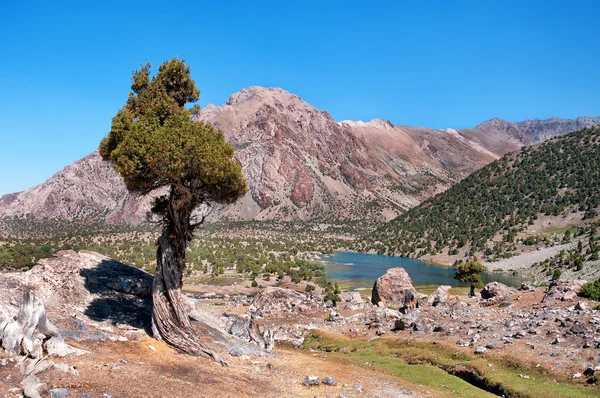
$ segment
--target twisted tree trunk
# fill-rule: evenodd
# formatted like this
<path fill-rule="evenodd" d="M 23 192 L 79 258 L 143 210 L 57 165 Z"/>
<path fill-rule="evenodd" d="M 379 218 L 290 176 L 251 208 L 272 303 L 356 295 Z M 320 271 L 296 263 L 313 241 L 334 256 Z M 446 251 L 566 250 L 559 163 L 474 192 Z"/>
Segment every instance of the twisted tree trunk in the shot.
<path fill-rule="evenodd" d="M 187 354 L 206 356 L 223 365 L 227 364 L 220 359 L 214 351 L 209 348 L 203 340 L 192 328 L 181 291 L 183 274 L 185 267 L 185 253 L 188 243 L 192 236 L 193 228 L 190 223 L 191 214 L 194 206 L 193 197 L 189 189 L 182 186 L 172 186 L 171 192 L 164 215 L 165 223 L 162 233 L 158 239 L 157 260 L 157 266 L 153 284 L 153 300 L 152 329 L 154 337 Z"/>

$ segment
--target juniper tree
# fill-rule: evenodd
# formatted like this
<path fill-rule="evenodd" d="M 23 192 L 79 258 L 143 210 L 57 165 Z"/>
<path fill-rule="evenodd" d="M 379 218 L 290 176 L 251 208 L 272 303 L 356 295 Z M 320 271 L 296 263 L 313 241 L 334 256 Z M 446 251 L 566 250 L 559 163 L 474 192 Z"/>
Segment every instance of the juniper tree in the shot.
<path fill-rule="evenodd" d="M 195 217 L 192 212 L 200 205 L 217 202 L 224 203 L 231 202 L 244 195 L 247 189 L 240 165 L 233 159 L 234 149 L 225 139 L 223 133 L 210 125 L 192 120 L 193 114 L 200 108 L 196 105 L 188 110 L 187 105 L 198 101 L 200 93 L 184 60 L 174 58 L 160 65 L 155 76 L 151 77 L 151 64 L 146 64 L 133 73 L 130 93 L 125 104 L 112 119 L 111 131 L 100 143 L 99 150 L 102 156 L 112 162 L 116 170 L 123 176 L 128 189 L 134 192 L 148 192 L 161 187 L 168 187 L 168 194 L 157 197 L 151 211 L 160 218 L 162 231 L 157 241 L 157 266 L 153 284 L 152 330 L 155 337 L 184 352 L 195 355 L 202 354 L 217 360 L 216 356 L 191 327 L 181 292 L 186 250 L 196 228 L 204 222 L 204 217 Z"/>
<path fill-rule="evenodd" d="M 457 271 L 453 277 L 463 283 L 470 283 L 470 288 L 469 297 L 475 297 L 475 289 L 483 287 L 480 274 L 485 271 L 485 267 L 481 264 L 473 259 L 469 261 L 459 265 Z"/>

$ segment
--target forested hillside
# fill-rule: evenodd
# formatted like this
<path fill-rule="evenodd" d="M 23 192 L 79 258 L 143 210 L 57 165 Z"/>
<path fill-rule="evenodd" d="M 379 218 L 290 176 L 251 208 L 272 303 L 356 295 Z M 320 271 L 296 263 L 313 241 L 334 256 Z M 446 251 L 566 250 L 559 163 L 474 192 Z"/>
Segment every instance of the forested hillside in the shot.
<path fill-rule="evenodd" d="M 571 212 L 581 212 L 585 221 L 597 217 L 600 200 L 600 126 L 585 129 L 530 147 L 523 147 L 520 151 L 511 153 L 472 174 L 448 190 L 426 201 L 393 220 L 357 244 L 359 250 L 374 250 L 396 255 L 420 257 L 427 254 L 435 255 L 443 252 L 454 255 L 466 247 L 465 256 L 483 253 L 487 256 L 501 257 L 522 230 L 534 224 L 540 214 L 559 217 Z"/>

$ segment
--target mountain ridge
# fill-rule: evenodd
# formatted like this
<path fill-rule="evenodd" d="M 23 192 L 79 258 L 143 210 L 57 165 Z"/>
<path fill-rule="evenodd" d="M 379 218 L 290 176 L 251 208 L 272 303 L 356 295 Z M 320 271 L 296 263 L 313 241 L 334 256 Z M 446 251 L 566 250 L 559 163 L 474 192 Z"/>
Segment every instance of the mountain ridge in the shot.
<path fill-rule="evenodd" d="M 484 122 L 472 129 L 445 130 L 395 125 L 384 119 L 374 119 L 368 122 L 356 121 L 335 121 L 327 111 L 317 109 L 297 96 L 282 89 L 252 86 L 231 95 L 224 105 L 207 105 L 195 118 L 221 128 L 234 148 L 249 184 L 249 193 L 236 203 L 223 207 L 215 206 L 208 220 L 266 220 L 335 222 L 366 220 L 376 222 L 388 220 L 451 186 L 476 170 L 531 140 L 526 131 L 538 131 L 538 136 L 559 135 L 577 123 L 592 123 L 600 118 L 582 117 L 575 121 L 560 119 L 544 124 L 544 129 L 531 128 L 532 122 Z M 64 220 L 94 218 L 110 224 L 135 225 L 144 222 L 153 195 L 138 196 L 128 193 L 121 176 L 95 152 L 60 171 L 43 183 L 22 192 L 3 196 L 0 200 L 0 217 Z"/>

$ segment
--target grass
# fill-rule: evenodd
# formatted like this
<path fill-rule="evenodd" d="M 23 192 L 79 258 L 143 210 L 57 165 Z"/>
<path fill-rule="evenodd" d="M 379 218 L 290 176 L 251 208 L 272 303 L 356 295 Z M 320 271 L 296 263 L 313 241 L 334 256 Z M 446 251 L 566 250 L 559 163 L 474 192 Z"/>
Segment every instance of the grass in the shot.
<path fill-rule="evenodd" d="M 574 225 L 566 225 L 568 226 L 558 227 L 550 227 L 543 229 L 543 231 L 542 232 L 546 234 L 554 234 L 552 233 L 559 234 L 563 234 L 574 227 Z"/>
<path fill-rule="evenodd" d="M 371 341 L 352 339 L 315 330 L 304 344 L 305 348 L 325 351 L 342 361 L 348 361 L 360 366 L 367 366 L 400 378 L 404 381 L 417 386 L 423 386 L 437 397 L 491 397 L 501 393 L 508 397 L 567 397 L 571 398 L 600 396 L 599 386 L 592 386 L 575 383 L 563 375 L 553 374 L 541 367 L 522 363 L 517 360 L 494 355 L 479 356 L 472 354 L 458 352 L 454 346 L 388 338 Z M 472 384 L 454 375 L 466 374 L 476 381 Z M 524 379 L 523 374 L 530 377 Z"/>

